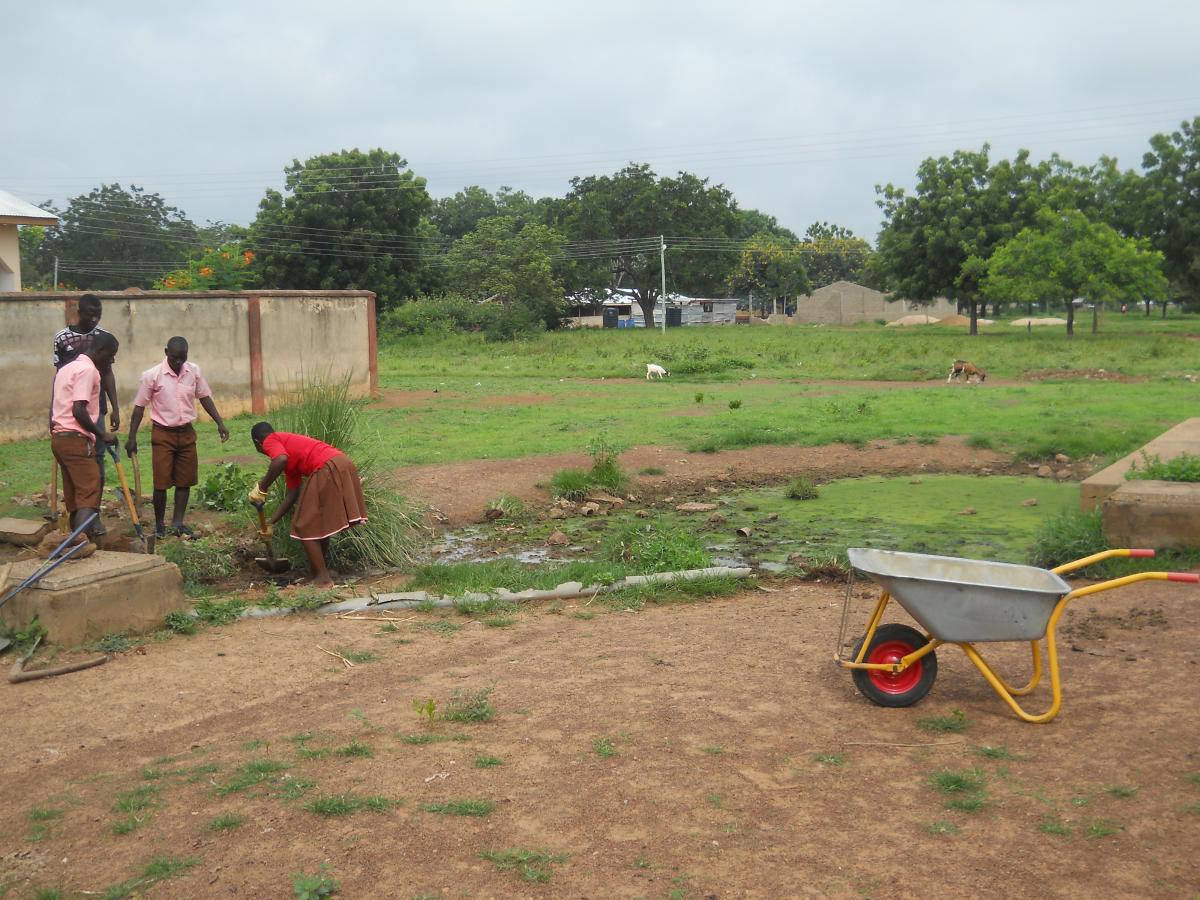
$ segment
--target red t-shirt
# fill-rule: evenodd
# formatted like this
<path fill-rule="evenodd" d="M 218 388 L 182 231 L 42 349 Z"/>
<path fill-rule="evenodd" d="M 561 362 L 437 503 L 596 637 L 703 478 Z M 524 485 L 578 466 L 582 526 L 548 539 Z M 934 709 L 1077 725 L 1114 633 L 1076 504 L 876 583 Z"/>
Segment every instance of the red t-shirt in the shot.
<path fill-rule="evenodd" d="M 282 432 L 272 432 L 263 442 L 263 449 L 271 459 L 287 454 L 287 461 L 284 472 L 287 489 L 299 488 L 303 477 L 308 476 L 315 472 L 331 459 L 342 453 L 336 448 L 305 435 Z"/>

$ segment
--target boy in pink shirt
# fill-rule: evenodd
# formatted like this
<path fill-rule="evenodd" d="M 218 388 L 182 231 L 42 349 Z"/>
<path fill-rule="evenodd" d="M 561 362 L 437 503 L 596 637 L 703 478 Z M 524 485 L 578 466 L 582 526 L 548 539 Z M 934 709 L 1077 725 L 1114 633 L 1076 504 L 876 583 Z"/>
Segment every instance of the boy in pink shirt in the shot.
<path fill-rule="evenodd" d="M 51 446 L 53 455 L 62 469 L 64 499 L 74 529 L 91 514 L 99 512 L 101 489 L 100 472 L 96 458 L 105 451 L 103 445 L 115 445 L 118 439 L 115 434 L 104 431 L 100 410 L 101 371 L 110 369 L 119 347 L 117 339 L 109 333 L 103 332 L 95 336 L 88 348 L 73 361 L 62 366 L 55 376 L 51 414 Z M 95 522 L 88 531 L 91 536 L 96 536 Z"/>
<path fill-rule="evenodd" d="M 155 513 L 157 536 L 165 535 L 166 490 L 174 488 L 173 532 L 180 536 L 192 537 L 192 531 L 183 521 L 190 496 L 190 489 L 198 481 L 198 459 L 194 422 L 196 418 L 195 404 L 197 400 L 218 426 L 218 432 L 223 443 L 229 439 L 229 433 L 212 399 L 210 390 L 198 366 L 188 361 L 188 343 L 182 336 L 171 337 L 164 350 L 165 358 L 160 364 L 142 373 L 130 423 L 130 434 L 124 447 L 130 456 L 137 452 L 137 435 L 146 407 L 150 407 L 152 426 L 153 505 Z"/>

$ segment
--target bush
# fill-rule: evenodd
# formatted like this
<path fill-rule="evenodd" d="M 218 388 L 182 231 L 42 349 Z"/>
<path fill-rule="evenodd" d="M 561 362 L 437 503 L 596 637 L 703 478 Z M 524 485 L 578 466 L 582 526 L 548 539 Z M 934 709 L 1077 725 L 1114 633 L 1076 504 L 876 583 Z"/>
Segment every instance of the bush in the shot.
<path fill-rule="evenodd" d="M 232 577 L 237 570 L 232 543 L 216 538 L 211 537 L 188 541 L 174 541 L 160 545 L 162 557 L 178 566 L 185 582 L 191 586 L 210 584 Z"/>
<path fill-rule="evenodd" d="M 816 499 L 820 496 L 817 488 L 809 479 L 803 478 L 797 478 L 790 483 L 786 492 L 786 496 L 791 499 L 800 501 Z"/>
<path fill-rule="evenodd" d="M 640 574 L 656 572 L 703 568 L 711 565 L 711 557 L 700 538 L 694 532 L 668 527 L 661 528 L 653 522 L 629 521 L 609 534 L 602 550 L 604 558 L 612 562 L 627 564 Z"/>
<path fill-rule="evenodd" d="M 685 375 L 718 374 L 735 368 L 752 369 L 752 362 L 723 353 L 714 352 L 705 346 L 697 344 L 680 344 L 682 345 L 662 347 L 658 351 L 659 358 L 666 362 L 673 375 Z"/>
<path fill-rule="evenodd" d="M 217 466 L 215 471 L 208 475 L 197 490 L 195 495 L 198 502 L 207 508 L 219 511 L 233 511 L 244 507 L 246 495 L 257 479 L 256 474 L 243 470 L 237 463 L 229 462 Z"/>
<path fill-rule="evenodd" d="M 1155 480 L 1193 483 L 1200 482 L 1200 455 L 1191 454 L 1185 452 L 1164 463 L 1158 455 L 1147 456 L 1143 450 L 1140 466 L 1136 460 L 1124 477 L 1129 480 Z"/>
<path fill-rule="evenodd" d="M 418 335 L 449 335 L 456 332 L 468 332 L 483 333 L 488 340 L 510 340 L 521 335 L 539 332 L 545 328 L 545 323 L 534 311 L 522 306 L 507 307 L 498 303 L 481 303 L 459 295 L 445 295 L 436 297 L 422 297 L 411 300 L 382 314 L 379 323 L 384 334 L 397 336 Z"/>
<path fill-rule="evenodd" d="M 574 501 L 582 500 L 591 487 L 591 481 L 590 474 L 586 471 L 578 469 L 564 469 L 555 472 L 551 479 L 551 490 L 554 496 Z"/>
<path fill-rule="evenodd" d="M 1030 564 L 1044 568 L 1051 568 L 1108 549 L 1102 533 L 1102 516 L 1100 508 L 1096 508 L 1090 512 L 1084 513 L 1072 510 L 1065 510 L 1052 518 L 1045 520 L 1036 535 L 1030 557 Z"/>

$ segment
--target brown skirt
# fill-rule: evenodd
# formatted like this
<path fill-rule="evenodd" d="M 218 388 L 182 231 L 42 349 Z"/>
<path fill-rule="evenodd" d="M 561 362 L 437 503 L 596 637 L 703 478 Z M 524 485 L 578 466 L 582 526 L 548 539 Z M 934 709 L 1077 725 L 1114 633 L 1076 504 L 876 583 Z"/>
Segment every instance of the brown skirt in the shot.
<path fill-rule="evenodd" d="M 367 520 L 366 506 L 359 475 L 352 461 L 343 453 L 331 459 L 306 479 L 301 489 L 292 518 L 291 537 L 298 540 L 321 540 Z"/>

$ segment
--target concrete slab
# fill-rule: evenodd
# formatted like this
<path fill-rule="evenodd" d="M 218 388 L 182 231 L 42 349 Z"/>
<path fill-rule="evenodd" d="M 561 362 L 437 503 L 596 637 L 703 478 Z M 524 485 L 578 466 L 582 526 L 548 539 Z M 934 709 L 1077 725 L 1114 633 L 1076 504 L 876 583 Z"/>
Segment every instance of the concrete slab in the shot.
<path fill-rule="evenodd" d="M 1194 417 L 1180 423 L 1139 449 L 1085 480 L 1081 483 L 1080 494 L 1081 511 L 1090 511 L 1111 494 L 1127 482 L 1125 476 L 1135 461 L 1140 463 L 1143 452 L 1150 457 L 1157 456 L 1165 462 L 1184 453 L 1200 454 L 1200 417 Z"/>
<path fill-rule="evenodd" d="M 1179 548 L 1200 548 L 1200 484 L 1143 480 L 1125 482 L 1108 496 L 1104 503 L 1102 516 L 1104 535 L 1110 547 Z"/>
<path fill-rule="evenodd" d="M 189 609 L 178 567 L 157 556 L 99 551 L 87 559 L 67 562 L 6 604 L 0 611 L 0 620 L 6 627 L 24 627 L 35 617 L 48 629 L 48 640 L 70 647 L 98 639 L 108 632 L 143 633 L 161 628 L 165 617 L 171 611 Z M 41 560 L 27 560 L 14 564 L 9 579 L 10 586 L 33 573 Z"/>
<path fill-rule="evenodd" d="M 11 517 L 0 517 L 0 541 L 20 546 L 32 546 L 37 544 L 50 528 L 50 523 L 42 519 L 26 519 Z"/>

